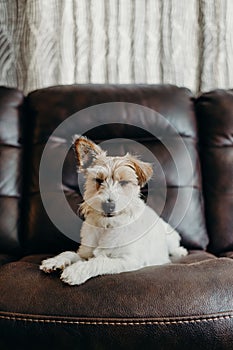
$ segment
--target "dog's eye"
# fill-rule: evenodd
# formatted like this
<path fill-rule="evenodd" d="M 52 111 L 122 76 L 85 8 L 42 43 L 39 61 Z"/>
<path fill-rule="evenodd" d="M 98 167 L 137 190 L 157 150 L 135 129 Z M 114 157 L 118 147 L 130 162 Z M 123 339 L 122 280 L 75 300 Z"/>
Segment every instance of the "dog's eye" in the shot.
<path fill-rule="evenodd" d="M 103 183 L 103 179 L 97 178 L 95 178 L 95 182 L 99 185 L 101 185 Z"/>
<path fill-rule="evenodd" d="M 129 181 L 124 180 L 120 180 L 122 181 L 119 181 L 119 184 L 123 187 L 127 185 L 128 183 L 129 185 Z"/>

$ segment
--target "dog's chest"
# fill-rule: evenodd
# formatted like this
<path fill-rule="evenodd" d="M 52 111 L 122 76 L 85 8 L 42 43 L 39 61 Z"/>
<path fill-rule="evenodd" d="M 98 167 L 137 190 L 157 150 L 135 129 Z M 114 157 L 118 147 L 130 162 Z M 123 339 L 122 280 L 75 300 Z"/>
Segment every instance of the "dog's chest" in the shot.
<path fill-rule="evenodd" d="M 157 221 L 158 217 L 152 209 L 146 206 L 143 211 L 134 218 L 121 217 L 121 223 L 119 220 L 115 222 L 114 217 L 109 220 L 104 218 L 96 222 L 91 218 L 83 223 L 81 235 L 82 237 L 82 244 L 88 246 L 95 248 L 106 249 L 110 249 L 121 248 L 130 245 L 136 241 L 147 235 L 151 230 L 156 228 L 154 226 Z"/>
<path fill-rule="evenodd" d="M 85 246 L 92 247 L 95 249 L 101 250 L 107 252 L 108 248 L 111 251 L 126 246 L 135 240 L 135 228 L 131 225 L 115 227 L 110 227 L 112 226 L 110 223 L 104 227 L 98 227 L 91 225 L 84 221 L 82 228 L 81 235 L 81 244 Z"/>

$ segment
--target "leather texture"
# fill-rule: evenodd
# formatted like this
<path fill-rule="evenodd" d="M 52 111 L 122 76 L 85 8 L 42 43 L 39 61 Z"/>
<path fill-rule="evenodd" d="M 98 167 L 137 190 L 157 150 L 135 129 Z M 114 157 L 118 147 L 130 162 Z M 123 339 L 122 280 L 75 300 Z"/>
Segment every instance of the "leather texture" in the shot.
<path fill-rule="evenodd" d="M 134 318 L 147 319 L 155 317 L 160 318 L 195 316 L 206 314 L 214 314 L 219 312 L 219 303 L 221 303 L 221 312 L 227 312 L 229 308 L 233 309 L 233 288 L 231 287 L 233 280 L 228 274 L 233 267 L 233 260 L 224 258 L 218 259 L 208 253 L 198 252 L 190 255 L 176 264 L 145 268 L 137 271 L 94 278 L 80 286 L 72 287 L 63 284 L 59 279 L 59 272 L 48 276 L 38 269 L 42 258 L 46 258 L 45 254 L 26 257 L 17 261 L 6 264 L 1 268 L 0 281 L 2 292 L 0 303 L 0 311 L 7 312 L 32 315 L 40 315 L 43 305 L 43 315 L 66 317 L 67 315 L 74 318 L 79 315 L 83 318 L 93 318 L 97 317 L 107 319 L 109 318 L 109 309 L 111 305 L 111 318 Z M 225 285 L 228 292 L 229 299 L 232 297 L 232 304 L 227 300 L 223 301 L 224 291 L 219 292 L 218 285 Z M 18 300 L 17 304 L 13 297 L 9 301 L 9 293 L 14 288 L 15 296 Z M 171 295 L 179 296 L 175 303 Z M 17 274 L 18 282 L 16 287 L 14 278 Z M 219 279 L 211 282 L 217 274 Z M 204 268 L 208 274 L 200 273 Z M 195 289 L 195 299 L 191 293 Z M 29 298 L 28 290 L 32 291 Z M 198 282 L 199 288 L 195 288 Z M 114 300 L 112 306 L 110 300 Z M 30 285 L 33 279 L 33 286 Z M 199 301 L 197 305 L 195 300 Z"/>
<path fill-rule="evenodd" d="M 23 102 L 24 100 L 22 92 L 15 89 L 0 87 L 0 248 L 0 252 L 8 253 L 10 254 L 14 253 L 16 254 L 20 252 L 20 205 L 22 198 L 22 187 L 23 183 L 22 164 L 23 159 L 22 148 L 22 140 L 23 116 L 21 111 Z"/>
<path fill-rule="evenodd" d="M 196 251 L 173 265 L 146 268 L 138 271 L 110 276 L 103 276 L 92 279 L 82 286 L 72 287 L 62 284 L 57 273 L 47 276 L 37 268 L 44 255 L 28 256 L 17 261 L 4 265 L 0 271 L 0 284 L 2 288 L 2 296 L 0 302 L 0 318 L 1 332 L 0 343 L 3 349 L 13 349 L 15 344 L 21 349 L 29 349 L 33 344 L 33 349 L 45 348 L 74 349 L 110 349 L 141 349 L 142 345 L 148 349 L 180 349 L 214 349 L 231 349 L 232 333 L 232 315 L 233 300 L 232 277 L 233 260 L 225 258 L 219 259 L 208 253 Z M 14 279 L 17 274 L 17 286 Z"/>
<path fill-rule="evenodd" d="M 232 116 L 233 104 L 233 90 L 216 90 L 211 92 L 203 94 L 196 102 L 196 107 L 200 129 L 201 151 L 201 155 L 204 185 L 204 191 L 206 207 L 206 221 L 210 238 L 209 250 L 217 254 L 233 249 L 233 237 L 232 233 L 233 227 L 233 143 L 233 120 Z"/>
<path fill-rule="evenodd" d="M 208 242 L 204 219 L 201 178 L 197 148 L 197 128 L 193 105 L 190 92 L 186 89 L 169 85 L 161 86 L 153 85 L 147 86 L 85 85 L 83 86 L 66 86 L 43 89 L 30 94 L 27 100 L 29 114 L 33 121 L 33 130 L 32 145 L 29 149 L 31 158 L 28 163 L 31 168 L 27 171 L 31 174 L 29 181 L 29 214 L 24 233 L 24 242 L 28 253 L 43 252 L 46 245 L 48 251 L 54 252 L 65 248 L 74 249 L 74 245 L 66 242 L 64 236 L 52 225 L 45 212 L 40 197 L 38 183 L 39 164 L 44 146 L 49 137 L 58 126 L 74 113 L 84 110 L 69 127 L 55 133 L 56 138 L 52 147 L 57 149 L 56 157 L 61 158 L 63 141 L 70 143 L 73 135 L 81 133 L 81 127 L 85 130 L 88 137 L 97 142 L 113 139 L 108 145 L 109 154 L 124 154 L 128 151 L 140 156 L 145 160 L 154 161 L 153 157 L 148 159 L 144 157 L 145 147 L 152 152 L 156 160 L 154 181 L 151 182 L 152 194 L 149 204 L 166 220 L 181 233 L 185 246 L 190 249 L 205 249 Z M 74 211 L 72 203 L 77 205 L 83 199 L 74 193 L 74 189 L 78 193 L 75 157 L 72 149 L 68 154 L 63 169 L 63 183 L 66 188 L 66 195 Z M 112 123 L 114 113 L 111 106 L 103 113 L 100 107 L 94 112 L 89 107 L 111 102 L 127 102 L 128 106 L 117 104 L 117 112 L 122 115 L 125 123 L 139 123 L 144 129 L 139 127 Z M 116 142 L 118 137 L 137 141 L 136 143 Z M 93 118 L 97 119 L 101 127 L 91 128 Z M 155 114 L 148 112 L 148 108 L 162 115 L 162 119 L 157 118 Z M 156 137 L 146 130 L 156 129 Z M 55 192 L 59 190 L 53 183 L 50 188 Z M 147 107 L 144 111 L 137 108 L 138 104 Z M 55 167 L 51 165 L 48 170 L 52 175 Z M 168 121 L 175 128 L 176 133 L 167 125 Z M 186 149 L 190 159 L 190 163 L 185 156 Z M 43 233 L 39 223 L 43 221 Z M 173 150 L 172 157 L 169 148 Z M 175 212 L 170 216 L 175 206 Z M 67 220 L 64 214 L 63 221 Z M 177 135 L 183 136 L 181 140 Z M 162 185 L 164 180 L 166 188 Z M 63 208 L 58 208 L 61 213 Z"/>
<path fill-rule="evenodd" d="M 59 349 L 78 350 L 108 349 L 209 350 L 216 349 L 231 350 L 233 341 L 232 213 L 232 118 L 233 96 L 231 91 L 220 90 L 204 94 L 195 100 L 187 89 L 169 85 L 151 86 L 84 85 L 54 87 L 35 91 L 24 99 L 22 93 L 14 89 L 0 88 L 0 315 L 0 349 L 8 350 L 19 349 Z M 56 127 L 76 111 L 82 111 L 76 125 L 72 124 L 64 134 L 57 132 L 51 144 L 57 151 L 57 157 L 63 154 L 64 141 L 70 143 L 72 134 L 80 132 L 78 126 L 85 128 L 87 136 L 99 143 L 112 154 L 123 154 L 127 151 L 140 154 L 143 160 L 152 161 L 151 155 L 155 156 L 154 169 L 156 174 L 148 186 L 141 189 L 146 201 L 174 225 L 178 224 L 183 244 L 190 249 L 190 254 L 173 264 L 149 267 L 133 272 L 95 277 L 80 286 L 69 286 L 60 281 L 58 272 L 47 275 L 39 270 L 40 261 L 60 251 L 77 248 L 77 243 L 64 235 L 52 224 L 43 207 L 39 190 L 39 166 L 44 146 Z M 88 107 L 110 102 L 129 102 L 127 108 L 119 104 L 117 113 L 127 120 L 143 123 L 144 128 L 114 123 L 110 123 L 100 128 L 90 128 L 93 113 Z M 71 149 L 67 154 L 63 168 L 63 187 L 66 198 L 73 211 L 77 211 L 78 204 L 82 199 L 82 182 L 78 188 L 74 155 Z M 164 117 L 158 119 L 153 112 L 135 114 L 135 104 L 145 106 L 159 113 Z M 54 164 L 52 159 L 47 169 L 51 174 L 51 188 L 54 193 L 60 189 L 60 184 L 53 181 Z M 116 120 L 111 114 L 97 116 L 102 124 Z M 191 161 L 186 163 L 181 135 Z M 165 203 L 161 189 L 166 183 L 167 195 Z M 59 212 L 65 221 L 62 205 L 58 203 Z M 184 213 L 183 220 L 177 223 L 180 213 Z M 136 143 L 125 142 L 125 139 L 134 139 Z M 155 124 L 157 138 L 152 134 Z M 178 209 L 170 216 L 174 206 Z M 203 203 L 203 191 L 205 202 L 205 211 Z M 165 139 L 169 147 L 164 147 Z M 190 190 L 192 195 L 189 203 Z"/>

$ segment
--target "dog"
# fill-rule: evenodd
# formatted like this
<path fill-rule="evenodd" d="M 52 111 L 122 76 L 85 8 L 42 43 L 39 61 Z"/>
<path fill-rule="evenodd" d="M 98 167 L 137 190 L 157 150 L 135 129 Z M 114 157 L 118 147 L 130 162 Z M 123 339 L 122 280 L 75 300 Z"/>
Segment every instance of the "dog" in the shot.
<path fill-rule="evenodd" d="M 79 170 L 84 176 L 85 180 L 84 201 L 81 205 L 80 210 L 85 219 L 81 229 L 81 243 L 77 252 L 64 252 L 54 257 L 42 261 L 40 269 L 47 273 L 57 270 L 61 270 L 61 280 L 70 285 L 81 285 L 89 279 L 100 275 L 127 272 L 137 270 L 149 266 L 166 264 L 187 255 L 187 250 L 180 245 L 181 238 L 177 231 L 156 214 L 141 198 L 140 189 L 151 179 L 153 172 L 151 164 L 147 163 L 128 153 L 124 156 L 111 157 L 95 143 L 83 136 L 74 135 L 74 146 Z"/>

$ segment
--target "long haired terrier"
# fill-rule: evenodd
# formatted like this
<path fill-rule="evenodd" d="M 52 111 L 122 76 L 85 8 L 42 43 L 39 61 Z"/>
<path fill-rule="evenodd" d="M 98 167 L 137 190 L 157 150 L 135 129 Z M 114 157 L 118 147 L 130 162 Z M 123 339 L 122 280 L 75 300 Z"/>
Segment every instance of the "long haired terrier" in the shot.
<path fill-rule="evenodd" d="M 99 275 L 112 274 L 136 270 L 148 266 L 165 264 L 183 256 L 187 255 L 187 250 L 180 245 L 180 236 L 171 226 L 158 216 L 142 199 L 140 195 L 140 190 L 149 180 L 153 174 L 152 166 L 148 163 L 144 162 L 129 154 L 122 157 L 110 157 L 97 145 L 85 137 L 74 136 L 74 144 L 79 172 L 83 173 L 85 180 L 84 202 L 80 209 L 85 219 L 81 229 L 81 243 L 77 252 L 64 252 L 54 257 L 42 261 L 40 269 L 47 273 L 58 269 L 62 270 L 61 280 L 71 285 L 79 285 L 91 278 Z"/>

